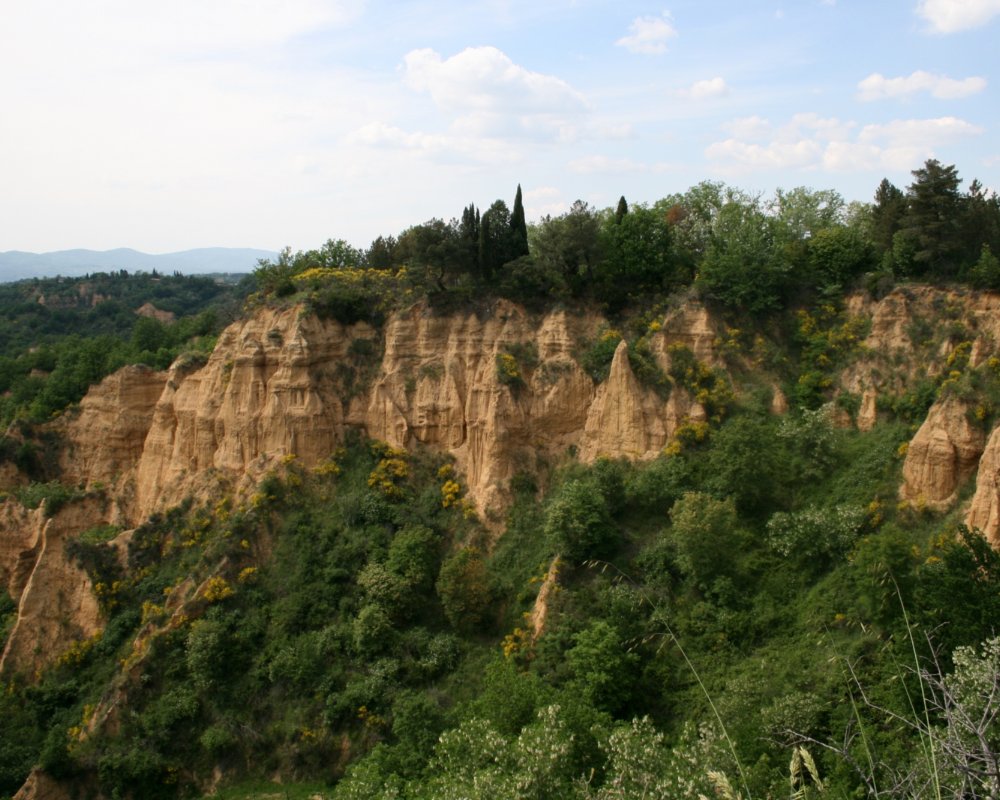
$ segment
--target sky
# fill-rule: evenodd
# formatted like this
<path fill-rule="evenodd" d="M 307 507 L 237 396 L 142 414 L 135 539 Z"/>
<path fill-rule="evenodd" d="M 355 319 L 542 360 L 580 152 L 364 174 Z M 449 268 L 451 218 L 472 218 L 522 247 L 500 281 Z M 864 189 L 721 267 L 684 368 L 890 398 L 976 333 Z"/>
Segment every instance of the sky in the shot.
<path fill-rule="evenodd" d="M 799 186 L 837 190 L 848 200 L 869 201 L 883 176 L 903 189 L 928 157 L 956 165 L 966 187 L 973 177 L 1000 191 L 1000 0 L 674 0 L 662 3 L 583 0 L 494 0 L 458 3 L 435 0 L 0 0 L 0 251 L 130 247 L 156 253 L 211 246 L 308 249 L 340 237 L 359 247 L 435 217 L 451 219 L 471 202 L 484 209 L 498 197 L 510 204 L 520 182 L 529 221 L 565 212 L 577 198 L 604 209 L 624 195 L 630 203 L 653 201 L 711 179 L 763 194 Z"/>

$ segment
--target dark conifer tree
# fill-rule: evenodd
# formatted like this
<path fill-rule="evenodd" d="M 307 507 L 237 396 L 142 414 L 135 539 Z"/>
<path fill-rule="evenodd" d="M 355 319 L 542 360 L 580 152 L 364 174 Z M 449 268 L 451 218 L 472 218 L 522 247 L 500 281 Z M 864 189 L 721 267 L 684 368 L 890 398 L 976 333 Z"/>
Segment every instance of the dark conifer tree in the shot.
<path fill-rule="evenodd" d="M 511 235 L 508 256 L 507 260 L 512 260 L 529 254 L 528 241 L 528 234 L 522 198 L 522 192 L 520 184 L 518 184 L 510 221 L 510 229 Z"/>
<path fill-rule="evenodd" d="M 480 280 L 482 276 L 482 266 L 479 254 L 480 246 L 480 216 L 475 204 L 471 204 L 463 210 L 462 217 L 459 227 L 459 245 L 463 271 L 473 275 L 476 280 Z"/>
<path fill-rule="evenodd" d="M 619 200 L 615 214 L 615 223 L 620 224 L 628 212 L 628 205 L 624 196 L 621 196 Z"/>
<path fill-rule="evenodd" d="M 368 267 L 378 269 L 387 269 L 395 266 L 396 258 L 395 252 L 397 244 L 396 239 L 392 236 L 384 237 L 379 235 L 371 244 L 365 255 L 364 262 Z"/>
<path fill-rule="evenodd" d="M 929 159 L 922 168 L 912 171 L 915 180 L 907 189 L 907 209 L 902 229 L 915 245 L 913 259 L 915 271 L 934 276 L 956 275 L 959 270 L 964 247 L 961 237 L 961 221 L 964 199 L 959 192 L 960 179 L 954 165 L 946 166 L 934 159 Z"/>
<path fill-rule="evenodd" d="M 481 277 L 487 284 L 491 281 L 493 276 L 492 263 L 492 244 L 490 226 L 490 216 L 488 212 L 481 216 L 478 232 L 478 261 Z"/>
<path fill-rule="evenodd" d="M 875 193 L 872 215 L 873 226 L 872 235 L 873 242 L 880 253 L 891 250 L 894 234 L 900 229 L 906 209 L 906 201 L 904 193 L 887 179 L 883 178 Z"/>

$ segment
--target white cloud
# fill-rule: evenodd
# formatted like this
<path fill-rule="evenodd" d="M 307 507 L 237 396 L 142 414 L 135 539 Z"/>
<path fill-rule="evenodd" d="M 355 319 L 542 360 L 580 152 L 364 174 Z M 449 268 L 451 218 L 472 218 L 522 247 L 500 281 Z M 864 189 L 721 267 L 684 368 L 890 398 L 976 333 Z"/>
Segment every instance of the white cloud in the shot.
<path fill-rule="evenodd" d="M 625 48 L 631 52 L 639 54 L 655 55 L 666 52 L 668 41 L 678 35 L 677 29 L 673 26 L 669 12 L 664 12 L 660 17 L 650 16 L 635 18 L 629 28 L 630 34 L 617 40 L 614 44 Z"/>
<path fill-rule="evenodd" d="M 479 111 L 511 113 L 574 112 L 585 109 L 587 105 L 585 98 L 560 78 L 531 71 L 514 63 L 509 57 L 495 47 L 486 46 L 466 49 L 447 60 L 431 49 L 413 50 L 404 57 L 404 80 L 408 86 L 419 91 L 427 91 L 440 108 L 454 112 Z"/>
<path fill-rule="evenodd" d="M 562 193 L 558 188 L 550 186 L 543 186 L 525 191 L 523 196 L 526 216 L 530 219 L 537 219 L 549 215 L 557 216 L 567 211 L 570 207 L 570 203 L 562 199 Z"/>
<path fill-rule="evenodd" d="M 696 81 L 689 87 L 680 92 L 681 96 L 687 97 L 697 100 L 715 98 L 726 96 L 730 93 L 730 88 L 722 77 L 714 77 L 714 78 Z"/>
<path fill-rule="evenodd" d="M 905 77 L 887 78 L 879 73 L 873 73 L 858 83 L 858 98 L 863 101 L 871 101 L 889 98 L 909 96 L 921 92 L 927 92 L 937 99 L 955 99 L 965 97 L 983 91 L 988 83 L 983 77 L 970 77 L 959 80 L 922 71 L 916 71 Z"/>
<path fill-rule="evenodd" d="M 921 0 L 916 10 L 919 15 L 929 22 L 933 32 L 947 34 L 983 26 L 1000 13 L 1000 0 Z"/>
<path fill-rule="evenodd" d="M 404 57 L 404 83 L 412 89 L 429 93 L 438 109 L 455 116 L 452 126 L 455 131 L 468 136 L 507 136 L 522 135 L 565 142 L 574 140 L 578 136 L 581 117 L 589 107 L 585 97 L 560 78 L 532 71 L 514 63 L 506 54 L 494 47 L 466 48 L 447 60 L 431 49 L 413 50 Z"/>
<path fill-rule="evenodd" d="M 902 120 L 864 126 L 856 131 L 856 124 L 811 114 L 798 114 L 782 127 L 774 128 L 758 118 L 739 119 L 726 126 L 732 135 L 726 139 L 712 143 L 705 151 L 708 158 L 718 164 L 744 171 L 775 168 L 822 169 L 829 171 L 852 171 L 874 169 L 906 170 L 933 154 L 936 147 L 982 134 L 983 128 L 954 117 Z"/>
<path fill-rule="evenodd" d="M 734 119 L 724 125 L 723 129 L 730 133 L 732 137 L 739 139 L 759 139 L 764 138 L 770 135 L 772 131 L 772 127 L 768 120 L 756 115 Z"/>

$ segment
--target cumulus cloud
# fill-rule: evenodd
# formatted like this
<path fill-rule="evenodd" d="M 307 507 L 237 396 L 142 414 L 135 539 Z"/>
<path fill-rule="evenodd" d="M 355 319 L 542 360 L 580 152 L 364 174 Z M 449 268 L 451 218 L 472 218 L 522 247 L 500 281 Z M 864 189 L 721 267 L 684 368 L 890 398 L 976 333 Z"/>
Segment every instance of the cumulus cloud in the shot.
<path fill-rule="evenodd" d="M 714 77 L 714 78 L 696 81 L 689 87 L 680 92 L 681 96 L 697 100 L 716 98 L 725 96 L 730 93 L 730 88 L 722 77 Z"/>
<path fill-rule="evenodd" d="M 711 144 L 705 151 L 708 158 L 718 164 L 746 171 L 773 168 L 824 169 L 830 171 L 846 171 L 880 169 L 904 170 L 932 155 L 936 147 L 982 134 L 983 128 L 954 117 L 902 120 L 864 126 L 858 131 L 856 124 L 811 114 L 798 114 L 781 127 L 772 127 L 757 118 L 736 121 L 728 126 L 728 131 L 743 133 Z"/>
<path fill-rule="evenodd" d="M 531 219 L 537 219 L 549 215 L 559 215 L 569 210 L 571 204 L 564 200 L 561 192 L 558 188 L 551 186 L 544 186 L 526 190 L 524 194 L 524 201 L 526 216 Z"/>
<path fill-rule="evenodd" d="M 937 33 L 948 34 L 983 26 L 1000 13 L 1000 0 L 921 0 L 917 7 L 917 13 L 930 24 L 930 30 Z"/>
<path fill-rule="evenodd" d="M 668 41 L 678 35 L 677 31 L 673 25 L 669 12 L 665 12 L 660 16 L 647 16 L 636 18 L 629 27 L 629 34 L 618 39 L 614 44 L 625 48 L 631 52 L 639 54 L 654 55 L 666 52 Z"/>
<path fill-rule="evenodd" d="M 404 58 L 404 81 L 413 89 L 428 92 L 439 107 L 451 111 L 500 111 L 508 113 L 527 113 L 583 110 L 587 105 L 583 96 L 560 78 L 531 71 L 514 63 L 506 54 L 492 46 L 468 48 L 446 60 L 430 48 L 411 51 Z"/>
<path fill-rule="evenodd" d="M 910 76 L 889 78 L 875 72 L 858 83 L 858 98 L 863 101 L 871 101 L 890 98 L 905 97 L 922 92 L 926 92 L 939 99 L 957 99 L 981 92 L 987 86 L 987 81 L 981 77 L 970 77 L 962 79 L 955 79 L 922 71 L 915 71 Z"/>
<path fill-rule="evenodd" d="M 772 130 L 772 126 L 768 120 L 756 115 L 748 117 L 737 118 L 726 123 L 723 127 L 733 138 L 742 139 L 760 139 L 769 136 Z"/>
<path fill-rule="evenodd" d="M 452 125 L 455 130 L 470 136 L 507 136 L 519 134 L 571 142 L 578 134 L 581 115 L 589 108 L 585 97 L 560 78 L 531 71 L 515 63 L 498 48 L 485 46 L 466 49 L 446 59 L 430 48 L 411 51 L 404 57 L 404 83 L 414 90 L 428 93 L 438 108 L 455 116 Z"/>

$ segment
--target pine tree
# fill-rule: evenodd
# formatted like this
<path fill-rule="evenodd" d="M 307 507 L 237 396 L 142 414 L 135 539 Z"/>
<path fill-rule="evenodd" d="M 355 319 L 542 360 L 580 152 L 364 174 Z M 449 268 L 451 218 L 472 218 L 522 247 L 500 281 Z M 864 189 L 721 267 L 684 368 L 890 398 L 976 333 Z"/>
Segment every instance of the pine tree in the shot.
<path fill-rule="evenodd" d="M 915 180 L 907 189 L 907 211 L 902 229 L 915 245 L 913 260 L 916 271 L 936 276 L 957 274 L 964 248 L 961 236 L 961 221 L 964 199 L 959 192 L 960 179 L 955 166 L 944 166 L 935 159 L 929 159 L 922 168 L 912 171 Z"/>
<path fill-rule="evenodd" d="M 528 234 L 523 205 L 521 185 L 518 184 L 510 221 L 511 238 L 508 256 L 510 261 L 529 254 L 528 239 Z"/>

